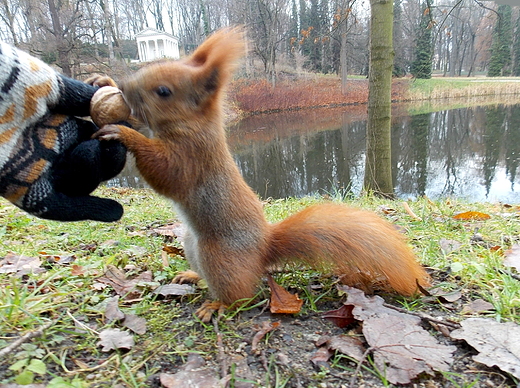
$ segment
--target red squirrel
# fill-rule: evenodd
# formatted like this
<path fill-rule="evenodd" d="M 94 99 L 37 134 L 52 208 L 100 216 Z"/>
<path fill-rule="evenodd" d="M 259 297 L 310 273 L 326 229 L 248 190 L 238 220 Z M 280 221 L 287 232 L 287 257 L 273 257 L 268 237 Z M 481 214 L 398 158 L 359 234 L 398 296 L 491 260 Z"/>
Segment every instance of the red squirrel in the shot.
<path fill-rule="evenodd" d="M 261 202 L 240 174 L 227 145 L 223 114 L 225 88 L 239 59 L 246 52 L 242 30 L 230 28 L 217 31 L 204 42 L 187 58 L 177 61 L 170 60 L 153 63 L 142 68 L 121 85 L 121 90 L 133 114 L 153 131 L 154 137 L 148 138 L 133 129 L 120 125 L 106 125 L 97 134 L 98 139 L 120 139 L 135 157 L 137 167 L 144 178 L 156 192 L 172 200 L 179 216 L 187 228 L 184 245 L 186 256 L 193 270 L 180 273 L 173 281 L 180 282 L 196 282 L 201 278 L 205 279 L 214 302 L 206 301 L 196 314 L 204 321 L 210 321 L 213 312 L 238 300 L 254 296 L 256 287 L 268 268 L 286 261 L 304 263 L 315 268 L 332 270 L 347 284 L 355 286 L 377 284 L 403 295 L 412 295 L 418 290 L 417 284 L 428 285 L 428 275 L 417 262 L 410 248 L 393 225 L 371 212 L 331 203 L 314 205 L 275 224 L 266 222 Z"/>

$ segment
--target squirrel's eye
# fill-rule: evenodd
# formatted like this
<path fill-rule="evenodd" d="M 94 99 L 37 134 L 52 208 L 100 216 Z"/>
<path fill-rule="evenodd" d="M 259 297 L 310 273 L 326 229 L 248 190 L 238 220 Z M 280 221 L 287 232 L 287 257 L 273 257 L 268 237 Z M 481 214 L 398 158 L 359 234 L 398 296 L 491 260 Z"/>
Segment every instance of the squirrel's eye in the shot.
<path fill-rule="evenodd" d="M 161 97 L 169 97 L 172 93 L 170 89 L 168 87 L 164 86 L 159 86 L 156 90 L 157 95 Z"/>

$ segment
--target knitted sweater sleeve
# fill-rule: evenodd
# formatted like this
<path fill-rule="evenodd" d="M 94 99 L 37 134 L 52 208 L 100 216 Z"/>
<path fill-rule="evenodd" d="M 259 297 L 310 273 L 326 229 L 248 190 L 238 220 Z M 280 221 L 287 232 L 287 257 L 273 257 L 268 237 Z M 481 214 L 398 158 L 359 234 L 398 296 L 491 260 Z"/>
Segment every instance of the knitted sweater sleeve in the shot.
<path fill-rule="evenodd" d="M 7 114 L 12 116 L 16 126 L 22 128 L 30 125 L 38 121 L 50 111 L 71 116 L 89 116 L 90 100 L 97 88 L 79 81 L 63 76 L 41 60 L 0 41 L 0 67 L 2 71 L 0 75 L 0 117 Z"/>

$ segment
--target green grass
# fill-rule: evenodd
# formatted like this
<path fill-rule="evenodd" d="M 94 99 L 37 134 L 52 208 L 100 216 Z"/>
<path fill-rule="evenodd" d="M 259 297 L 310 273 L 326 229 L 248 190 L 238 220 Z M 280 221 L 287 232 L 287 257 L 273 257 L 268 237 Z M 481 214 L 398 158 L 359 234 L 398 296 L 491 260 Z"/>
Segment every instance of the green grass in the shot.
<path fill-rule="evenodd" d="M 428 100 L 432 104 L 449 106 L 451 110 L 457 106 L 447 105 L 447 99 L 459 99 L 458 103 L 460 106 L 479 105 L 483 103 L 509 103 L 518 103 L 520 94 L 520 78 L 508 77 L 499 77 L 495 78 L 481 77 L 434 77 L 430 79 L 415 79 L 410 81 L 408 101 L 417 102 L 423 100 Z"/>
<path fill-rule="evenodd" d="M 47 382 L 51 388 L 60 386 L 71 387 L 95 386 L 105 381 L 130 387 L 148 386 L 147 379 L 166 365 L 171 372 L 184 362 L 189 352 L 201 354 L 207 361 L 217 358 L 216 344 L 219 339 L 212 325 L 201 325 L 192 313 L 205 298 L 205 289 L 197 289 L 196 295 L 164 299 L 152 293 L 153 285 L 142 285 L 139 299 L 120 302 L 121 311 L 147 319 L 147 333 L 135 336 L 136 344 L 130 351 L 101 352 L 97 333 L 106 328 L 121 326 L 105 319 L 103 303 L 115 294 L 111 287 L 99 288 L 97 280 L 110 264 L 122 269 L 130 276 L 152 271 L 156 284 L 168 284 L 178 271 L 188 268 L 186 261 L 179 256 L 166 255 L 167 266 L 162 248 L 176 243 L 152 231 L 156 227 L 177 221 L 169 202 L 148 190 L 112 189 L 100 189 L 101 195 L 118 199 L 125 205 L 125 215 L 121 221 L 109 224 L 93 222 L 62 223 L 37 219 L 26 214 L 3 200 L 0 204 L 0 258 L 10 253 L 41 259 L 43 272 L 20 276 L 0 272 L 0 350 L 12 343 L 14 338 L 52 323 L 42 334 L 16 349 L 3 360 L 5 367 L 0 367 L 0 384 L 20 381 Z M 520 323 L 520 283 L 514 276 L 515 271 L 502 265 L 503 253 L 520 239 L 519 207 L 485 203 L 470 203 L 453 200 L 430 201 L 423 198 L 408 204 L 420 220 L 415 220 L 406 212 L 401 203 L 372 197 L 345 200 L 348 204 L 374 211 L 405 230 L 420 262 L 429 267 L 436 287 L 445 291 L 460 290 L 462 297 L 456 304 L 461 305 L 480 297 L 493 304 L 496 310 L 482 315 Z M 285 271 L 281 269 L 274 273 L 275 281 L 292 292 L 296 291 L 305 302 L 302 311 L 296 318 L 312 316 L 329 309 L 331 304 L 339 300 L 333 279 L 312 271 Z M 227 312 L 220 322 L 222 341 L 233 348 L 243 340 L 241 332 L 256 324 L 254 316 L 264 309 L 269 293 L 268 286 L 262 283 L 255 300 L 233 312 Z M 317 197 L 298 199 L 274 200 L 264 206 L 268 221 L 275 222 L 313 203 L 331 200 Z M 268 370 L 260 386 L 285 387 L 294 374 L 275 362 L 272 355 L 266 355 L 265 362 Z M 421 298 L 397 299 L 402 306 L 414 310 L 435 308 L 446 312 L 453 319 L 464 319 L 461 315 L 445 310 L 442 303 L 429 304 Z M 452 215 L 468 210 L 488 213 L 492 218 L 485 221 L 456 221 Z M 451 252 L 442 252 L 440 243 L 442 239 L 460 242 L 460 248 Z M 61 257 L 73 255 L 75 259 L 71 264 L 51 264 L 48 255 Z M 248 314 L 254 317 L 244 321 L 237 318 Z M 394 211 L 381 212 L 382 205 Z M 89 329 L 82 329 L 78 322 L 87 325 Z M 272 342 L 268 335 L 263 341 Z M 339 194 L 335 201 L 343 200 Z"/>

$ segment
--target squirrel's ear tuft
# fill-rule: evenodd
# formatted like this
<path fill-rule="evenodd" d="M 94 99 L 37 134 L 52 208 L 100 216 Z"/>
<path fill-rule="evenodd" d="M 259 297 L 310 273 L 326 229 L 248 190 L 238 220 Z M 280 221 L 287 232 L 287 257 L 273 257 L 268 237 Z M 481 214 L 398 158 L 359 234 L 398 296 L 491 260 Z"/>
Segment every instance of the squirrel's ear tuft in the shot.
<path fill-rule="evenodd" d="M 243 29 L 239 27 L 233 28 L 225 28 L 217 31 L 202 43 L 187 60 L 186 64 L 197 68 L 200 70 L 197 75 L 198 80 L 197 84 L 204 86 L 206 92 L 212 93 L 224 86 L 231 77 L 239 59 L 245 55 L 245 43 Z"/>

